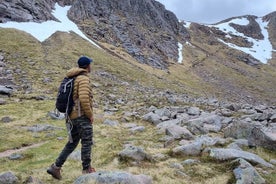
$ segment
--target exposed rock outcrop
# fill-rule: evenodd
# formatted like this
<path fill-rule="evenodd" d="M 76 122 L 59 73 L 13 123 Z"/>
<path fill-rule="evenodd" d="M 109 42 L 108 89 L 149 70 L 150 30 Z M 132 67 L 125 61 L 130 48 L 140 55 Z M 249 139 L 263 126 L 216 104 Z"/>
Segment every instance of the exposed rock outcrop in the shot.
<path fill-rule="evenodd" d="M 72 6 L 68 14 L 69 18 L 79 25 L 80 28 L 90 37 L 95 40 L 108 43 L 124 49 L 139 62 L 147 64 L 157 68 L 164 69 L 168 68 L 168 61 L 178 62 L 178 42 L 184 43 L 190 37 L 185 27 L 180 24 L 175 14 L 165 9 L 164 5 L 154 0 L 121 0 L 117 1 L 97 0 L 85 0 L 81 1 L 65 0 L 55 0 L 34 2 L 27 0 L 14 0 L 10 1 L 4 0 L 0 5 L 0 22 L 14 21 L 21 22 L 41 22 L 49 20 L 54 20 L 58 21 L 51 13 L 56 2 L 63 6 L 68 5 Z"/>
<path fill-rule="evenodd" d="M 19 22 L 30 22 L 28 21 L 37 22 L 42 22 L 48 20 L 56 20 L 54 16 L 51 13 L 54 6 L 55 1 L 53 0 L 29 1 L 31 0 L 2 0 L 0 4 L 0 22 L 14 21 Z"/>
<path fill-rule="evenodd" d="M 141 63 L 145 63 L 154 67 L 163 69 L 167 68 L 169 59 L 176 62 L 178 58 L 178 40 L 182 40 L 183 43 L 190 36 L 184 26 L 181 25 L 175 15 L 171 12 L 165 9 L 164 5 L 154 0 L 120 0 L 118 1 L 96 0 L 90 1 L 76 1 L 70 10 L 69 17 L 80 25 L 80 28 L 89 36 L 96 40 L 106 42 L 116 46 L 124 48 L 127 52 Z"/>

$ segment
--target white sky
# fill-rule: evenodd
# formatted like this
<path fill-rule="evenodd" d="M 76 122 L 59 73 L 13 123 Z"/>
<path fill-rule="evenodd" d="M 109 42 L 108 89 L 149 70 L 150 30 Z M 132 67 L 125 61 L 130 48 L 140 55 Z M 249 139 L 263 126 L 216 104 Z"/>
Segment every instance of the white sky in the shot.
<path fill-rule="evenodd" d="M 238 16 L 249 15 L 255 15 L 261 17 L 266 15 L 271 12 L 276 11 L 276 0 L 156 0 L 165 5 L 166 9 L 167 9 L 175 13 L 177 17 L 181 20 L 194 22 L 201 23 L 206 23 L 210 24 L 215 23 L 230 18 Z"/>

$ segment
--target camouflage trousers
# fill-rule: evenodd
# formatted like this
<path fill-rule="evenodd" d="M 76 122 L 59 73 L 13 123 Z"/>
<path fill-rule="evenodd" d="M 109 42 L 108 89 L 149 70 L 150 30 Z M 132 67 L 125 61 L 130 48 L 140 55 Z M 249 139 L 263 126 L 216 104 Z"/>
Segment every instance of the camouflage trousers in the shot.
<path fill-rule="evenodd" d="M 93 127 L 91 123 L 90 124 L 90 119 L 84 116 L 80 117 L 70 121 L 72 121 L 71 128 L 71 134 L 73 141 L 73 142 L 68 141 L 59 156 L 56 160 L 56 163 L 55 163 L 57 167 L 62 167 L 67 158 L 75 149 L 78 145 L 81 140 L 81 157 L 83 170 L 87 170 L 91 163 L 91 152 L 93 143 L 92 139 L 93 135 Z"/>

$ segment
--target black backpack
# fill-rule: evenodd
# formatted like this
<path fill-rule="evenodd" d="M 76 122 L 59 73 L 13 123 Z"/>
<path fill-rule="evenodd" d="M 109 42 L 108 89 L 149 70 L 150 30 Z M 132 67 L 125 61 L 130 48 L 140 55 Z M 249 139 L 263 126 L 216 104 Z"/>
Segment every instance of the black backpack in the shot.
<path fill-rule="evenodd" d="M 73 93 L 74 83 L 75 77 L 71 78 L 67 77 L 65 77 L 62 81 L 60 85 L 56 101 L 56 108 L 59 112 L 64 113 L 67 115 L 69 115 L 72 111 L 74 104 L 73 97 Z"/>

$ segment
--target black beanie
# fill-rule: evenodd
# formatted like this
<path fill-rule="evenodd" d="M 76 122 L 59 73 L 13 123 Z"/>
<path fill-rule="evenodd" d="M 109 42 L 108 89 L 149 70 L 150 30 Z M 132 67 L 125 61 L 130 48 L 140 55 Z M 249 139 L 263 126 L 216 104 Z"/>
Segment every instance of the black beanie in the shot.
<path fill-rule="evenodd" d="M 79 58 L 78 61 L 78 65 L 81 69 L 82 68 L 87 66 L 92 62 L 94 61 L 92 59 L 85 56 L 83 56 Z"/>

